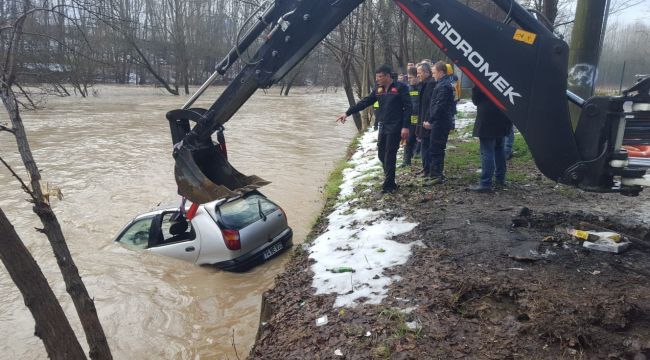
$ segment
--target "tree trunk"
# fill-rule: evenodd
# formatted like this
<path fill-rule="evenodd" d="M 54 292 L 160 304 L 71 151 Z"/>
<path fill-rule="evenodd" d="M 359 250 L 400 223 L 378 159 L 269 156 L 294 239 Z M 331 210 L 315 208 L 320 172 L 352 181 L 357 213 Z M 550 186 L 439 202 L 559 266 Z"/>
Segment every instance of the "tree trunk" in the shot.
<path fill-rule="evenodd" d="M 379 21 L 379 24 L 376 24 L 379 32 L 379 45 L 383 54 L 383 64 L 392 66 L 392 56 L 393 54 L 391 50 L 390 34 L 389 33 L 392 29 L 387 28 L 393 25 L 388 21 Z M 379 12 L 380 19 L 390 19 L 390 12 L 394 11 L 394 10 L 391 4 L 388 4 L 388 1 L 382 0 L 380 3 L 378 12 Z"/>
<path fill-rule="evenodd" d="M 371 79 L 371 74 L 370 59 L 373 51 L 372 46 L 372 40 L 373 35 L 372 24 L 372 15 L 370 5 L 365 5 L 362 13 L 363 17 L 360 26 L 362 33 L 362 38 L 366 40 L 362 45 L 362 51 L 363 55 L 361 73 L 361 92 L 362 96 L 366 96 L 370 91 L 370 87 L 372 86 Z M 363 130 L 367 129 L 371 122 L 373 113 L 371 109 L 367 109 L 361 113 Z"/>
<path fill-rule="evenodd" d="M 179 95 L 178 89 L 172 89 L 165 79 L 160 76 L 155 70 L 144 54 L 134 41 L 128 41 L 131 45 L 136 51 L 141 59 L 144 66 L 155 79 L 162 85 L 163 85 L 166 90 L 173 95 Z"/>
<path fill-rule="evenodd" d="M 557 17 L 558 11 L 558 1 L 560 0 L 544 0 L 543 5 L 543 11 L 542 11 L 545 16 L 550 22 L 551 24 L 555 24 L 555 21 Z"/>
<path fill-rule="evenodd" d="M 38 216 L 45 228 L 39 230 L 47 236 L 62 274 L 67 290 L 73 302 L 86 336 L 87 342 L 90 348 L 90 359 L 113 359 L 93 301 L 87 291 L 69 251 L 59 223 L 50 206 L 44 201 L 40 187 L 40 171 L 36 164 L 31 151 L 19 112 L 15 95 L 10 87 L 5 84 L 1 89 L 0 96 L 10 119 L 21 158 L 30 176 L 32 189 L 35 197 L 33 210 Z"/>
<path fill-rule="evenodd" d="M 297 76 L 293 76 L 287 83 L 285 88 L 283 85 L 283 91 L 282 95 L 284 96 L 288 96 L 289 92 L 292 87 L 294 81 L 296 77 Z"/>
<path fill-rule="evenodd" d="M 35 329 L 34 334 L 42 340 L 49 358 L 65 360 L 72 359 L 86 359 L 84 352 L 61 306 L 38 265 L 20 239 L 14 228 L 6 217 L 4 213 L 0 208 L 0 259 L 23 296 L 25 305 L 27 306 L 35 320 Z"/>
<path fill-rule="evenodd" d="M 306 58 L 301 61 L 301 62 L 297 67 L 293 69 L 288 77 L 288 80 L 286 80 L 286 87 L 284 83 L 283 86 L 283 91 L 281 91 L 281 95 L 288 96 L 289 92 L 298 76 L 299 76 L 303 67 L 306 62 L 307 58 Z"/>
<path fill-rule="evenodd" d="M 86 86 L 81 84 L 80 83 L 76 78 L 75 80 L 71 81 L 72 85 L 75 90 L 75 91 L 79 91 L 79 92 L 82 97 L 82 98 L 86 98 L 88 94 L 86 88 Z"/>
<path fill-rule="evenodd" d="M 184 91 L 187 96 L 190 93 L 189 88 L 189 67 L 188 62 L 189 61 L 185 60 L 183 62 L 183 71 L 184 87 Z"/>
<path fill-rule="evenodd" d="M 374 79 L 372 76 L 377 68 L 376 54 L 376 50 L 377 38 L 376 34 L 373 30 L 368 33 L 369 38 L 370 50 L 370 63 L 369 63 L 371 78 L 371 80 L 374 84 Z M 370 24 L 369 25 L 372 30 L 376 24 L 375 19 L 370 18 L 369 20 Z"/>
<path fill-rule="evenodd" d="M 572 31 L 569 62 L 568 87 L 572 92 L 585 99 L 591 97 L 594 93 L 600 50 L 600 41 L 602 34 L 604 17 L 607 0 L 578 0 L 574 27 Z M 571 120 L 575 127 L 579 121 L 580 111 L 576 105 L 571 104 L 570 108 Z"/>
<path fill-rule="evenodd" d="M 578 0 L 576 11 L 576 18 L 571 37 L 571 42 L 569 62 L 569 89 L 578 95 L 584 98 L 590 97 L 593 93 L 596 79 L 600 48 L 599 46 L 603 28 L 603 23 L 606 4 L 607 0 Z"/>
<path fill-rule="evenodd" d="M 406 72 L 406 67 L 407 63 L 411 60 L 408 53 L 408 28 L 409 20 L 402 11 L 398 16 L 398 42 L 399 46 L 398 53 L 398 67 L 400 73 L 405 74 Z"/>
<path fill-rule="evenodd" d="M 342 66 L 342 70 L 343 84 L 347 99 L 350 106 L 354 105 L 356 103 L 353 90 L 349 72 L 349 67 Z M 358 112 L 352 115 L 356 127 L 359 132 L 363 130 L 363 126 L 362 122 L 361 117 Z"/>

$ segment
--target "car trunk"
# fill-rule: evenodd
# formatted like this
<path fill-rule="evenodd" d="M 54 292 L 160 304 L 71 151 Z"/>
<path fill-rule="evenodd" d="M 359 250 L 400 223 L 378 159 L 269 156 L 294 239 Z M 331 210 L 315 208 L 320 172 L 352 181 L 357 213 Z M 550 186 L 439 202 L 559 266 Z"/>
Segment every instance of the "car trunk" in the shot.
<path fill-rule="evenodd" d="M 238 199 L 228 203 L 218 205 L 218 211 L 219 223 L 222 229 L 238 230 L 241 246 L 240 254 L 242 255 L 254 250 L 270 242 L 288 228 L 287 220 L 283 211 L 276 205 L 259 193 L 253 193 L 245 197 Z"/>
<path fill-rule="evenodd" d="M 263 218 L 240 230 L 240 235 L 242 250 L 244 254 L 255 249 L 261 246 L 265 243 L 270 242 L 284 230 L 287 228 L 287 224 L 286 219 L 282 211 L 278 210 L 266 216 L 266 220 Z"/>

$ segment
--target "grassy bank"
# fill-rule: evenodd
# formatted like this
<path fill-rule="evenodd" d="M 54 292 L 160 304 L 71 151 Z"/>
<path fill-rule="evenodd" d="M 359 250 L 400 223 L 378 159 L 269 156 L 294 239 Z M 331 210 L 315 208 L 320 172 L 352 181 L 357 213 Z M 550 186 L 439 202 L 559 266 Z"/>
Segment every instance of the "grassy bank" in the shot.
<path fill-rule="evenodd" d="M 331 202 L 335 200 L 340 190 L 339 188 L 343 180 L 343 172 L 345 169 L 350 167 L 349 160 L 356 150 L 359 145 L 360 134 L 357 134 L 352 140 L 350 144 L 348 145 L 345 157 L 337 162 L 335 167 L 330 174 L 324 187 L 323 195 L 327 205 L 331 206 Z"/>
<path fill-rule="evenodd" d="M 480 175 L 481 161 L 480 154 L 479 139 L 471 136 L 473 124 L 450 133 L 445 160 L 445 173 L 452 181 L 458 184 L 467 185 L 473 184 L 478 182 Z M 539 180 L 539 176 L 534 164 L 533 159 L 528 147 L 521 134 L 516 134 L 513 146 L 513 158 L 508 161 L 507 180 L 516 183 L 524 183 L 533 179 Z M 414 167 L 419 168 L 421 165 L 421 159 L 417 158 L 414 163 Z"/>
<path fill-rule="evenodd" d="M 343 181 L 343 174 L 344 170 L 351 167 L 349 160 L 359 146 L 359 139 L 362 134 L 358 133 L 352 140 L 348 146 L 344 157 L 337 162 L 334 168 L 330 173 L 326 182 L 323 188 L 323 197 L 325 201 L 325 205 L 319 214 L 312 222 L 311 229 L 305 240 L 307 244 L 311 243 L 317 234 L 321 229 L 324 217 L 330 212 L 334 205 L 337 197 L 340 191 L 340 187 Z M 295 251 L 301 253 L 303 249 L 301 247 L 297 247 Z"/>

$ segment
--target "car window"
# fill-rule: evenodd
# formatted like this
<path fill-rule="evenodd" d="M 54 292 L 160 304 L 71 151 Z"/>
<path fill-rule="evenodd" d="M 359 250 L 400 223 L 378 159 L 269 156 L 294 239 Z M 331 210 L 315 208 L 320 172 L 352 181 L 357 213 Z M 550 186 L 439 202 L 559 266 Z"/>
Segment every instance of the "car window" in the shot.
<path fill-rule="evenodd" d="M 162 241 L 158 241 L 155 245 L 160 245 L 182 241 L 186 241 L 195 239 L 196 235 L 191 223 L 183 218 L 179 218 L 178 212 L 167 212 L 162 214 L 161 229 Z"/>
<path fill-rule="evenodd" d="M 261 219 L 260 206 L 264 215 L 269 215 L 278 209 L 277 206 L 262 196 L 258 195 L 253 195 L 220 205 L 217 210 L 220 216 L 221 221 L 227 228 L 237 230 L 245 227 Z"/>
<path fill-rule="evenodd" d="M 259 197 L 261 207 L 262 211 L 265 215 L 269 215 L 274 212 L 278 210 L 278 206 L 271 202 L 267 199 L 262 197 Z"/>
<path fill-rule="evenodd" d="M 149 230 L 150 230 L 153 218 L 152 217 L 148 218 L 142 219 L 136 221 L 128 228 L 124 231 L 117 241 L 126 245 L 132 246 L 143 249 L 147 248 L 149 237 Z"/>

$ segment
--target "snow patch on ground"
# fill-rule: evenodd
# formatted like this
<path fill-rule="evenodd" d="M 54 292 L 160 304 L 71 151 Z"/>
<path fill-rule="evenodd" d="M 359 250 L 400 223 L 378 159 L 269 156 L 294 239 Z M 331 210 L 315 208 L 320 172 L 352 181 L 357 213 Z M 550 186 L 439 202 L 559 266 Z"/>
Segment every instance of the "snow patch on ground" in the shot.
<path fill-rule="evenodd" d="M 477 109 L 475 105 L 471 101 L 465 100 L 461 100 L 457 105 L 457 117 L 455 122 L 456 126 L 456 129 L 462 129 L 474 123 Z"/>
<path fill-rule="evenodd" d="M 476 107 L 471 101 L 465 100 L 460 100 L 456 107 L 458 113 L 476 113 Z"/>
<path fill-rule="evenodd" d="M 463 99 L 457 105 L 457 113 L 455 123 L 456 133 L 456 137 L 460 139 L 466 139 L 472 137 L 472 128 L 469 126 L 474 124 L 476 115 L 476 106 L 470 101 Z"/>
<path fill-rule="evenodd" d="M 366 180 L 383 172 L 381 164 L 376 154 L 377 144 L 377 131 L 368 131 L 360 140 L 359 148 L 351 158 L 349 162 L 352 166 L 343 170 L 343 180 L 338 198 L 343 199 L 352 195 L 355 187 L 362 181 Z"/>
<path fill-rule="evenodd" d="M 455 121 L 456 130 L 457 129 L 463 129 L 470 125 L 474 124 L 475 120 L 474 118 L 457 118 Z"/>
<path fill-rule="evenodd" d="M 376 155 L 377 131 L 369 131 L 361 139 L 359 148 L 350 161 L 353 167 L 345 170 L 337 205 L 328 217 L 329 223 L 327 230 L 314 241 L 310 249 L 310 258 L 316 261 L 311 267 L 314 277 L 312 286 L 316 288 L 316 294 L 338 293 L 334 306 L 338 307 L 347 306 L 352 307 L 362 303 L 379 304 L 386 295 L 388 285 L 400 277 L 383 275 L 384 269 L 405 263 L 410 255 L 413 245 L 423 246 L 420 241 L 409 244 L 401 244 L 390 239 L 395 236 L 408 232 L 416 227 L 418 223 L 411 223 L 402 218 L 388 218 L 384 212 L 355 207 L 356 199 L 344 201 L 355 194 L 354 187 L 374 176 L 383 176 L 381 166 Z"/>

